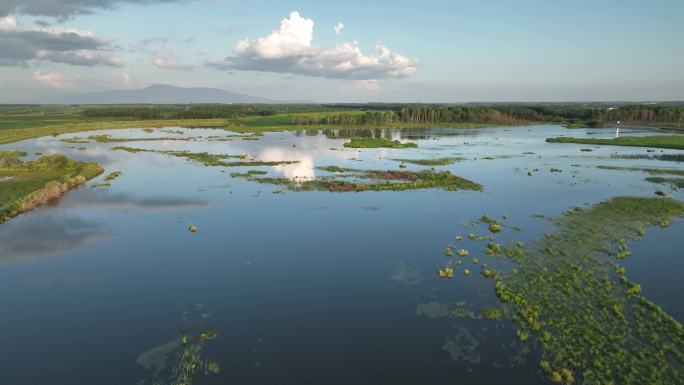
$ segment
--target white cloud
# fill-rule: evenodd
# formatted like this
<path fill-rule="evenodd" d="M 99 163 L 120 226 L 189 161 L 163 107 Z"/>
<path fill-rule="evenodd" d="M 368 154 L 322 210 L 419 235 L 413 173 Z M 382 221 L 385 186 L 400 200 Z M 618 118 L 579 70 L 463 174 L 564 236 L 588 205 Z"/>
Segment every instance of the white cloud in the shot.
<path fill-rule="evenodd" d="M 17 25 L 16 19 L 10 16 L 0 17 L 0 29 L 7 30 L 12 29 L 16 29 Z"/>
<path fill-rule="evenodd" d="M 156 67 L 161 69 L 180 70 L 188 70 L 192 68 L 192 65 L 185 63 L 181 60 L 177 58 L 168 51 L 164 50 L 158 52 L 155 56 L 153 63 Z"/>
<path fill-rule="evenodd" d="M 342 22 L 338 22 L 334 27 L 334 32 L 335 30 L 336 35 L 341 35 L 342 31 L 344 27 L 344 25 Z"/>
<path fill-rule="evenodd" d="M 381 87 L 378 81 L 378 80 L 373 79 L 370 79 L 366 80 L 357 80 L 355 83 L 357 88 L 360 89 L 372 91 L 376 91 L 381 89 Z"/>
<path fill-rule="evenodd" d="M 124 86 L 129 86 L 131 82 L 130 77 L 128 74 L 124 73 L 121 74 L 121 79 Z"/>
<path fill-rule="evenodd" d="M 307 76 L 363 80 L 389 78 L 403 78 L 411 75 L 416 71 L 417 61 L 391 51 L 382 44 L 378 43 L 374 54 L 363 54 L 357 41 L 345 42 L 330 50 L 312 45 L 314 20 L 302 17 L 295 11 L 281 21 L 279 29 L 272 31 L 269 35 L 252 40 L 246 39 L 238 41 L 233 50 L 235 55 L 222 61 L 215 61 L 207 64 L 218 69 L 227 70 L 231 69 L 295 74 Z"/>
<path fill-rule="evenodd" d="M 70 88 L 71 84 L 67 80 L 62 74 L 55 72 L 50 72 L 44 73 L 37 70 L 33 72 L 33 78 L 43 84 L 55 88 Z"/>

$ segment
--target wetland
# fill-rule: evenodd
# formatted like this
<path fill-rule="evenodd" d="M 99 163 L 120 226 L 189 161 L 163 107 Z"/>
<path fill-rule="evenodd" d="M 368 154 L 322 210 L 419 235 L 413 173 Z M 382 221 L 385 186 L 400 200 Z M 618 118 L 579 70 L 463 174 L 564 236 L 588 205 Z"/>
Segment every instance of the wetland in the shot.
<path fill-rule="evenodd" d="M 678 297 L 682 290 L 684 213 L 681 154 L 677 146 L 644 147 L 674 135 L 654 129 L 622 128 L 629 146 L 603 146 L 615 140 L 614 128 L 567 128 L 558 124 L 397 128 L 308 128 L 251 132 L 245 128 L 294 123 L 292 117 L 271 116 L 199 127 L 206 124 L 149 124 L 126 128 L 72 130 L 0 144 L 0 290 L 13 294 L 0 297 L 3 314 L 0 354 L 3 378 L 13 385 L 98 384 L 172 385 L 241 383 L 246 384 L 510 383 L 565 384 L 674 384 L 684 382 L 684 307 Z M 546 141 L 570 136 L 581 141 Z"/>

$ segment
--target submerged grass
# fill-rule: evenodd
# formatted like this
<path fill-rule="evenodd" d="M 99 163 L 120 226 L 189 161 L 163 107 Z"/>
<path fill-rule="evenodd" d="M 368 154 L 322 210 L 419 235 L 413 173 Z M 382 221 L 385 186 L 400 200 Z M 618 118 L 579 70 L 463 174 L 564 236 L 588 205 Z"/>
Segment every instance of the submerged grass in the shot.
<path fill-rule="evenodd" d="M 15 157 L 7 157 L 0 160 L 0 177 L 10 177 L 10 179 L 0 182 L 0 223 L 5 221 L 23 212 L 30 210 L 62 195 L 67 191 L 76 187 L 102 173 L 104 169 L 95 163 L 85 162 L 79 162 L 68 158 L 62 155 L 50 155 L 31 161 L 22 161 Z"/>
<path fill-rule="evenodd" d="M 647 147 L 673 149 L 684 149 L 684 135 L 652 135 L 654 136 L 636 137 L 622 137 L 611 139 L 581 138 L 564 137 L 550 138 L 545 139 L 547 142 L 558 143 L 566 143 L 589 144 L 604 145 L 627 146 Z"/>
<path fill-rule="evenodd" d="M 641 288 L 627 279 L 623 268 L 616 263 L 616 257 L 627 255 L 623 240 L 640 238 L 647 226 L 666 226 L 673 217 L 684 216 L 684 203 L 668 198 L 645 198 L 617 197 L 586 210 L 575 210 L 554 220 L 556 229 L 538 241 L 536 247 L 500 255 L 516 263 L 516 268 L 507 273 L 494 275 L 495 291 L 504 307 L 504 314 L 510 314 L 518 328 L 517 336 L 524 342 L 533 336 L 542 348 L 541 370 L 554 382 L 568 384 L 575 382 L 586 384 L 650 385 L 684 383 L 684 328 L 659 307 L 640 295 Z"/>
<path fill-rule="evenodd" d="M 681 169 L 665 168 L 635 167 L 628 167 L 612 166 L 600 165 L 596 167 L 600 169 L 623 171 L 629 171 L 644 172 L 653 175 L 673 175 L 684 176 L 684 170 Z"/>
<path fill-rule="evenodd" d="M 672 177 L 646 177 L 645 180 L 652 183 L 661 184 L 668 184 L 674 186 L 678 188 L 684 188 L 684 178 Z"/>
<path fill-rule="evenodd" d="M 610 158 L 619 159 L 637 159 L 656 160 L 665 161 L 684 162 L 684 154 L 662 154 L 656 155 L 634 154 L 612 154 Z"/>
<path fill-rule="evenodd" d="M 88 139 L 99 143 L 121 143 L 126 142 L 149 141 L 188 141 L 196 139 L 194 138 L 181 138 L 173 137 L 131 138 L 112 138 L 110 135 L 104 134 L 100 135 L 94 135 L 90 136 L 86 139 L 77 138 L 63 139 L 62 141 L 73 143 L 88 143 Z"/>
<path fill-rule="evenodd" d="M 465 160 L 461 157 L 441 157 L 443 158 L 425 159 L 392 159 L 395 161 L 419 165 L 424 166 L 439 166 L 448 165 Z"/>
<path fill-rule="evenodd" d="M 353 148 L 418 148 L 417 144 L 411 142 L 403 143 L 397 140 L 392 140 L 388 138 L 381 137 L 381 138 L 360 137 L 351 138 L 351 142 L 344 143 L 344 147 Z"/>
<path fill-rule="evenodd" d="M 206 166 L 233 167 L 246 166 L 271 166 L 293 164 L 298 162 L 296 161 L 268 161 L 248 160 L 246 155 L 211 154 L 206 152 L 196 153 L 185 151 L 162 151 L 136 148 L 124 146 L 118 146 L 111 149 L 115 150 L 119 150 L 132 153 L 147 152 L 158 153 L 183 158 L 200 163 Z M 239 161 L 226 161 L 226 159 L 242 159 Z"/>

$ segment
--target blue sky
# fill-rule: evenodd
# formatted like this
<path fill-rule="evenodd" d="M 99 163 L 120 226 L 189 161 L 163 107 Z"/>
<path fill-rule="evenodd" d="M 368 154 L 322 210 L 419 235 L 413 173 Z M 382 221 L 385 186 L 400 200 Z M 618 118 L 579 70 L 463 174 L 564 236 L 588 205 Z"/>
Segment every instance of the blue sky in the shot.
<path fill-rule="evenodd" d="M 137 88 L 156 83 L 224 88 L 230 91 L 281 100 L 308 100 L 326 102 L 407 101 L 434 102 L 501 101 L 652 100 L 683 100 L 684 92 L 684 2 L 672 0 L 637 1 L 633 0 L 571 1 L 528 0 L 508 1 L 257 1 L 215 0 L 173 1 L 141 5 L 135 0 L 8 0 L 8 5 L 0 6 L 0 102 L 19 101 L 37 96 L 111 89 Z M 279 30 L 283 19 L 293 27 Z M 338 35 L 334 28 L 338 22 L 344 25 Z M 55 42 L 45 46 L 43 34 Z"/>

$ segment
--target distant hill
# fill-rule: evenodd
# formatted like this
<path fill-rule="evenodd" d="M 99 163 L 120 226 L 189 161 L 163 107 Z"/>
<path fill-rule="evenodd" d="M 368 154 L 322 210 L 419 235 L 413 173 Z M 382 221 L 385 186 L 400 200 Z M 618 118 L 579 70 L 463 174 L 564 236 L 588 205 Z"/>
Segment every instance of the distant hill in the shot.
<path fill-rule="evenodd" d="M 276 101 L 242 94 L 232 93 L 222 89 L 197 87 L 187 88 L 168 85 L 152 85 L 145 88 L 129 90 L 119 90 L 46 97 L 33 99 L 25 102 L 31 104 L 180 104 L 203 103 L 283 103 L 282 101 Z"/>

